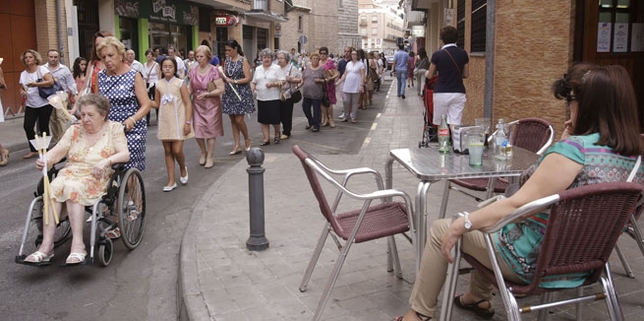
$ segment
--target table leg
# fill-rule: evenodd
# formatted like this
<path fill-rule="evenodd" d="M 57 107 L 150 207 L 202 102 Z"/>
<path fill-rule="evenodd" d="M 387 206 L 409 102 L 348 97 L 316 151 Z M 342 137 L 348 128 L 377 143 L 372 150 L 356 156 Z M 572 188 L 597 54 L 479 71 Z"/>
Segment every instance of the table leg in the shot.
<path fill-rule="evenodd" d="M 427 201 L 427 193 L 430 187 L 432 182 L 426 181 L 421 181 L 418 186 L 416 198 L 417 219 L 416 220 L 416 247 L 417 251 L 416 264 L 416 271 L 419 270 L 427 236 L 426 233 L 426 223 L 427 211 L 426 207 Z"/>

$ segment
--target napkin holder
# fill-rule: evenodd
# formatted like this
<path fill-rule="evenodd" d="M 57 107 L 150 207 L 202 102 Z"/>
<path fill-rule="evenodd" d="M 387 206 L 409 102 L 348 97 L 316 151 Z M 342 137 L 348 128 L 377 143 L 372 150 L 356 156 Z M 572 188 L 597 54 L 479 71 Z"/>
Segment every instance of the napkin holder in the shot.
<path fill-rule="evenodd" d="M 469 152 L 466 139 L 467 135 L 469 131 L 477 130 L 479 131 L 483 130 L 481 126 L 463 125 L 458 125 L 453 127 L 452 137 L 453 143 L 453 148 L 454 152 L 462 154 L 468 154 Z"/>

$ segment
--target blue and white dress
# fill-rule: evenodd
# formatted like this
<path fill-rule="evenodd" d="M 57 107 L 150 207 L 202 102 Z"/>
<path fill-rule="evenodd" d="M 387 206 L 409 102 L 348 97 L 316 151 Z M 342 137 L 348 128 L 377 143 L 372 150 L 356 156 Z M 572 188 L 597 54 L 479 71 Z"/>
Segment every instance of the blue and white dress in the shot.
<path fill-rule="evenodd" d="M 226 85 L 226 89 L 222 97 L 222 109 L 223 113 L 231 115 L 242 115 L 252 113 L 255 111 L 255 103 L 249 83 L 243 84 L 236 84 L 232 83 Z M 244 78 L 243 63 L 245 58 L 242 56 L 236 61 L 231 61 L 230 57 L 226 57 L 225 64 L 225 75 L 233 80 L 239 80 Z M 231 88 L 231 86 L 236 89 L 240 97 L 235 94 Z"/>
<path fill-rule="evenodd" d="M 133 116 L 140 109 L 140 104 L 136 96 L 134 87 L 136 72 L 131 69 L 123 75 L 109 76 L 104 69 L 98 73 L 98 85 L 99 93 L 109 99 L 111 106 L 108 118 L 112 121 L 122 123 L 127 119 Z M 145 160 L 147 129 L 147 122 L 144 116 L 143 118 L 137 121 L 133 129 L 125 132 L 126 137 L 130 154 L 130 159 L 125 168 L 136 168 L 141 171 L 145 171 Z"/>

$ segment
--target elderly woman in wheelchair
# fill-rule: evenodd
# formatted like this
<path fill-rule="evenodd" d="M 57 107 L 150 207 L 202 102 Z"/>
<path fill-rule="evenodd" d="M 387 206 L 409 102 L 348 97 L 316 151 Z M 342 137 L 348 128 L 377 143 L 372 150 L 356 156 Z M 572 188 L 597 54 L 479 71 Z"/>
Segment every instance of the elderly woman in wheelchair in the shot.
<path fill-rule="evenodd" d="M 630 79 L 625 69 L 619 66 L 599 66 L 583 63 L 572 66 L 564 77 L 554 83 L 552 88 L 557 99 L 565 99 L 570 110 L 570 120 L 566 121 L 561 141 L 554 144 L 544 155 L 539 162 L 523 175 L 521 188 L 509 198 L 495 202 L 470 214 L 466 214 L 454 220 L 446 219 L 434 222 L 423 254 L 421 266 L 409 301 L 411 308 L 403 317 L 396 317 L 396 321 L 409 321 L 428 320 L 436 317 L 438 296 L 445 280 L 449 262 L 454 262 L 452 251 L 458 240 L 462 238 L 462 251 L 480 262 L 489 269 L 491 265 L 484 234 L 477 230 L 493 226 L 518 208 L 535 200 L 573 188 L 599 183 L 625 181 L 629 173 L 636 174 L 633 182 L 644 184 L 644 174 L 636 159 L 644 150 L 639 133 L 639 125 L 635 95 Z M 519 284 L 530 283 L 548 220 L 548 213 L 540 213 L 518 222 L 513 222 L 500 229 L 493 237 L 494 249 L 504 278 Z M 475 269 L 471 276 L 469 292 L 451 299 L 456 306 L 474 313 L 483 318 L 493 318 L 494 312 L 491 303 L 493 285 Z M 561 275 L 559 279 L 543 280 L 540 286 L 550 288 L 565 288 L 577 286 L 585 281 L 574 275 Z"/>
<path fill-rule="evenodd" d="M 56 177 L 50 184 L 50 197 L 54 200 L 56 212 L 60 214 L 64 203 L 73 235 L 70 253 L 65 263 L 69 265 L 84 263 L 87 254 L 83 240 L 83 230 L 85 207 L 93 205 L 105 194 L 109 180 L 113 173 L 112 164 L 128 162 L 130 156 L 122 124 L 108 120 L 110 105 L 108 98 L 95 94 L 89 94 L 80 98 L 77 103 L 81 117 L 78 124 L 72 125 L 66 132 L 61 140 L 50 150 L 46 154 L 47 164 L 51 166 L 66 157 L 67 161 L 65 167 L 61 169 Z M 56 231 L 53 210 L 42 214 L 49 216 L 48 224 L 43 224 L 43 231 L 42 242 L 37 250 L 24 259 L 25 264 L 39 265 L 50 261 L 54 254 L 54 236 Z M 45 163 L 40 159 L 35 162 L 37 167 L 40 171 Z"/>

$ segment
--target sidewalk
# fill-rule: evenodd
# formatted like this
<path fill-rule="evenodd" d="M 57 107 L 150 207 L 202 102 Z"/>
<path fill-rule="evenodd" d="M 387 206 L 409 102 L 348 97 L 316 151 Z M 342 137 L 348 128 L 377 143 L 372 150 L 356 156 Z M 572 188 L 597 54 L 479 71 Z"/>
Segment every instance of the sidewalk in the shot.
<path fill-rule="evenodd" d="M 333 241 L 328 239 L 305 293 L 297 290 L 324 223 L 300 163 L 292 153 L 267 153 L 264 164 L 266 236 L 271 246 L 265 251 L 253 252 L 246 249 L 245 243 L 249 235 L 248 210 L 247 162 L 243 159 L 215 182 L 196 205 L 184 236 L 181 248 L 178 302 L 181 320 L 307 320 L 311 318 L 323 291 L 338 253 Z M 323 320 L 391 320 L 407 311 L 409 297 L 414 281 L 412 247 L 401 237 L 396 237 L 403 271 L 403 281 L 386 271 L 385 239 L 352 246 L 323 315 Z M 417 148 L 423 126 L 423 103 L 413 88 L 408 89 L 405 101 L 396 97 L 395 80 L 381 105 L 382 109 L 357 155 L 315 155 L 333 168 L 371 167 L 383 172 L 388 150 L 398 148 Z M 642 320 L 644 260 L 634 242 L 624 236 L 620 242 L 636 274 L 636 279 L 626 278 L 618 259 L 614 258 L 613 273 L 624 313 L 627 320 Z M 418 181 L 399 165 L 394 164 L 394 188 L 403 189 L 413 198 Z M 604 302 L 597 301 L 584 308 L 584 320 L 603 320 L 608 319 Z M 471 200 L 452 192 L 447 213 L 471 209 L 476 204 Z M 430 189 L 428 221 L 436 218 L 443 184 L 439 183 Z M 573 306 L 564 310 L 556 309 L 552 320 L 573 319 L 575 311 Z M 502 301 L 495 298 L 496 320 L 505 320 Z M 455 309 L 453 320 L 475 320 L 474 316 Z M 358 181 L 355 189 L 365 191 L 372 188 L 373 182 Z M 458 293 L 467 291 L 468 277 L 460 277 Z M 528 315 L 526 319 L 532 320 L 537 315 Z M 385 96 L 380 92 L 378 100 Z"/>

